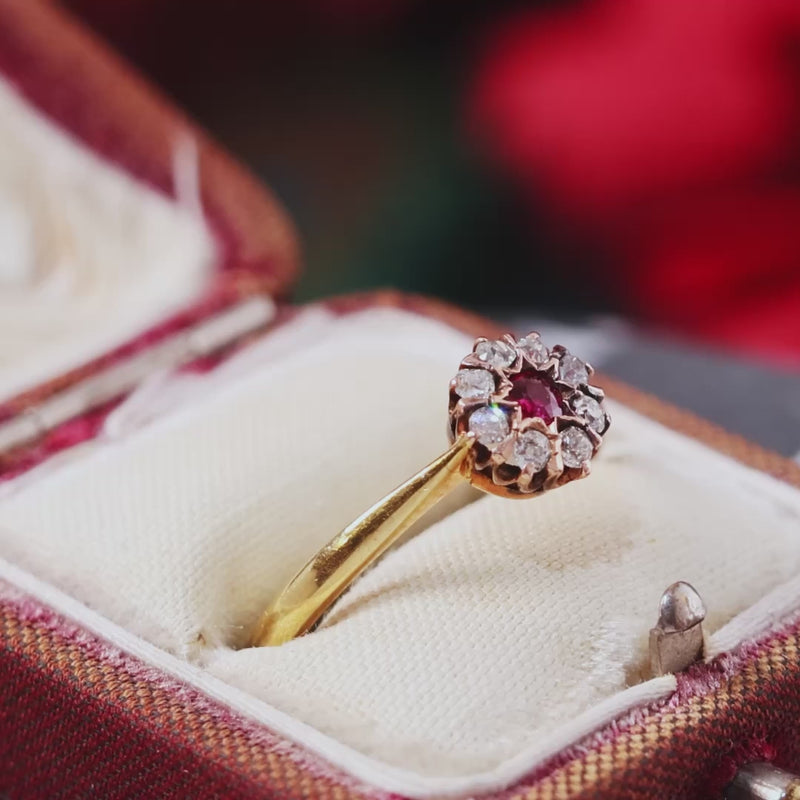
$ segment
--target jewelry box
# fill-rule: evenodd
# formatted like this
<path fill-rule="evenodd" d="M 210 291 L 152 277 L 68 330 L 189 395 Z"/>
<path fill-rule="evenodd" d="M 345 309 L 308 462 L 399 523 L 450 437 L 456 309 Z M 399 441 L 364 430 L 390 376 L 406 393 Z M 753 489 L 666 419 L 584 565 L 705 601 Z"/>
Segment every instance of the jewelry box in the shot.
<path fill-rule="evenodd" d="M 450 305 L 389 291 L 337 298 L 302 308 L 288 301 L 298 262 L 297 235 L 274 197 L 146 82 L 54 4 L 0 0 L 0 231 L 4 246 L 0 300 L 0 429 L 10 442 L 0 461 L 0 793 L 9 798 L 522 798 L 718 798 L 743 764 L 766 761 L 791 771 L 800 767 L 800 466 L 617 382 L 602 378 L 615 423 L 590 478 L 526 503 L 507 502 L 463 487 L 351 589 L 316 631 L 279 647 L 246 647 L 259 613 L 306 559 L 355 516 L 443 450 L 449 381 L 475 336 L 501 334 L 497 326 Z M 679 579 L 691 582 L 705 601 L 703 658 L 674 674 L 652 677 L 648 647 L 662 592 Z"/>

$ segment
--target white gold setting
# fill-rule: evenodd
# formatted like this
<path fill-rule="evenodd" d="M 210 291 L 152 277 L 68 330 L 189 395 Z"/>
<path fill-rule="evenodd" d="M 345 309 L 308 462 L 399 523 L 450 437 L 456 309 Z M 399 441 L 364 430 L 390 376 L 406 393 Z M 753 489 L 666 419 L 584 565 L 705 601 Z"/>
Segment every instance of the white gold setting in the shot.
<path fill-rule="evenodd" d="M 602 390 L 591 384 L 592 367 L 560 345 L 548 348 L 535 331 L 518 340 L 509 335 L 496 340 L 476 339 L 472 352 L 463 361 L 450 386 L 450 435 L 452 440 L 463 433 L 474 437 L 470 478 L 473 484 L 489 492 L 509 497 L 531 496 L 589 474 L 591 461 L 598 451 L 610 423 Z"/>

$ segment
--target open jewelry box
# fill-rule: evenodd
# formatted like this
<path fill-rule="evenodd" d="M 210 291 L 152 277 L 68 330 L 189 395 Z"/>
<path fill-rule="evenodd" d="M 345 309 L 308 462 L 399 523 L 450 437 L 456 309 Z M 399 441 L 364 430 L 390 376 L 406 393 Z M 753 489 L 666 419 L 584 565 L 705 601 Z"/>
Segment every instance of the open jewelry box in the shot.
<path fill-rule="evenodd" d="M 590 478 L 520 504 L 465 491 L 449 499 L 410 540 L 361 578 L 314 633 L 277 648 L 243 647 L 261 610 L 305 560 L 345 524 L 444 449 L 448 381 L 486 321 L 431 301 L 382 292 L 297 309 L 282 300 L 296 266 L 290 223 L 267 193 L 105 49 L 50 5 L 0 0 L 0 185 L 4 291 L 0 295 L 0 421 L 19 420 L 50 396 L 251 295 L 270 297 L 278 311 L 272 327 L 221 357 L 178 372 L 153 374 L 125 398 L 61 426 L 3 459 L 0 487 L 0 790 L 11 798 L 254 797 L 352 797 L 716 798 L 739 764 L 761 758 L 792 769 L 800 766 L 800 467 L 629 388 L 603 379 L 615 423 Z M 675 676 L 647 677 L 647 639 L 663 589 L 680 578 L 695 585 L 708 605 L 706 660 Z"/>

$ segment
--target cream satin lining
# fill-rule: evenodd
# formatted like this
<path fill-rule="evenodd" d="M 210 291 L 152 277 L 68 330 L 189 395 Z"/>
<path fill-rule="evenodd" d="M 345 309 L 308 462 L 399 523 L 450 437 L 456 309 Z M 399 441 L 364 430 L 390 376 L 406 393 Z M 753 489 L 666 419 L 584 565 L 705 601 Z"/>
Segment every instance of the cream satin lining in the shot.
<path fill-rule="evenodd" d="M 196 198 L 188 197 L 176 203 L 131 178 L 127 173 L 101 160 L 28 105 L 8 83 L 0 80 L 0 401 L 117 346 L 196 298 L 206 286 L 216 254 L 212 237 L 197 210 Z M 195 169 L 190 158 L 182 157 L 190 146 L 176 142 L 176 162 L 183 171 Z"/>

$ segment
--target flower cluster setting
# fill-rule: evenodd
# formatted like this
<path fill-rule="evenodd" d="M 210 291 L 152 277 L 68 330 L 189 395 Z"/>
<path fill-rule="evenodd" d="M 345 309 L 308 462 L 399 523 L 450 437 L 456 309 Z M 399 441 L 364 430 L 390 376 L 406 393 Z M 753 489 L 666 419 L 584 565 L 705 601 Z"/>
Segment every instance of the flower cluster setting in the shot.
<path fill-rule="evenodd" d="M 536 332 L 518 340 L 508 334 L 499 340 L 477 339 L 472 352 L 461 362 L 460 369 L 450 383 L 450 434 L 452 440 L 461 435 L 470 435 L 474 440 L 471 462 L 471 482 L 486 491 L 504 496 L 521 497 L 537 494 L 589 474 L 591 460 L 597 452 L 610 423 L 604 404 L 604 392 L 589 383 L 594 369 L 559 344 L 549 350 Z"/>

